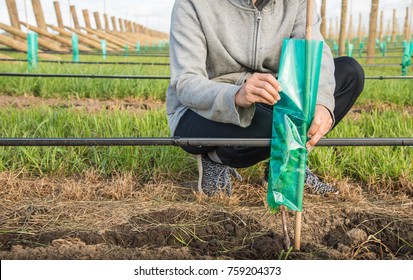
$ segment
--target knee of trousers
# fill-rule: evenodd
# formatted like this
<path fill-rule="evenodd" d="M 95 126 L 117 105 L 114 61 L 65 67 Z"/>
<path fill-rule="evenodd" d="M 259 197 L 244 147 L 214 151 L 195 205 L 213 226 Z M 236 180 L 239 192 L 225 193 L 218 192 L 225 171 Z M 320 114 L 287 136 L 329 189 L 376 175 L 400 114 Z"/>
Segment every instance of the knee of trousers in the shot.
<path fill-rule="evenodd" d="M 348 80 L 353 81 L 357 81 L 358 83 L 362 83 L 364 84 L 365 77 L 364 70 L 360 64 L 359 65 L 358 61 L 351 57 L 350 57 L 345 56 L 334 59 L 336 71 L 341 77 L 346 77 L 347 79 Z"/>

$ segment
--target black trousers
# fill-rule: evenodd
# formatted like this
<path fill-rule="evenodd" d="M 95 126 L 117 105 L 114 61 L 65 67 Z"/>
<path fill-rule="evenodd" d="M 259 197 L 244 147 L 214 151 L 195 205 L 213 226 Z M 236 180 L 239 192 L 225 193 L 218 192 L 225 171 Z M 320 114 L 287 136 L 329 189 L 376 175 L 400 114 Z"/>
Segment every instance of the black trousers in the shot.
<path fill-rule="evenodd" d="M 256 104 L 256 111 L 250 126 L 243 128 L 236 125 L 216 122 L 204 118 L 191 110 L 188 110 L 182 117 L 175 132 L 175 136 L 186 137 L 219 138 L 272 138 L 272 131 L 273 111 L 272 106 L 260 104 Z M 364 88 L 364 71 L 358 62 L 352 58 L 348 57 L 341 57 L 334 59 L 336 87 L 334 95 L 335 99 L 335 107 L 334 111 L 335 121 L 334 127 L 341 121 L 351 108 Z M 184 150 L 192 154 L 203 154 L 215 151 L 222 163 L 234 167 L 248 167 L 270 157 L 270 147 L 261 148 L 253 147 L 208 147 L 200 146 L 194 147 L 190 147 L 183 147 Z"/>

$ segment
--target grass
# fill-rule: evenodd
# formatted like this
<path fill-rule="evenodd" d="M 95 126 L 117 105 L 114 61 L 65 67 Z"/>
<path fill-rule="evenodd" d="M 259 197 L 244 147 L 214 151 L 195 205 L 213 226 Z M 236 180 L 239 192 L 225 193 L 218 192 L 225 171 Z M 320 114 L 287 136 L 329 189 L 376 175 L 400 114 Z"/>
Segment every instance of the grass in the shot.
<path fill-rule="evenodd" d="M 181 180 L 183 175 L 191 177 L 195 172 L 195 161 L 178 147 L 152 147 L 8 147 L 0 149 L 0 171 L 8 171 L 17 172 L 22 169 L 32 175 L 55 174 L 70 175 L 82 173 L 92 169 L 103 175 L 109 175 L 124 172 L 132 172 L 144 181 L 159 177 L 176 178 L 176 174 Z M 0 110 L 0 137 L 8 138 L 19 137 L 47 138 L 96 137 L 170 137 L 164 109 L 158 110 L 150 110 L 146 113 L 142 114 L 119 110 L 91 113 L 83 110 L 75 109 L 55 110 L 48 107 L 37 107 L 25 110 L 10 108 Z M 385 179 L 398 182 L 403 178 L 413 181 L 413 177 L 409 170 L 413 170 L 413 148 L 378 147 L 356 148 L 334 147 L 336 148 L 317 148 L 310 155 L 311 166 L 320 173 L 339 178 L 349 177 L 366 183 Z M 369 112 L 362 112 L 356 121 L 348 116 L 328 137 L 408 137 L 413 135 L 413 116 L 407 112 L 390 111 L 379 109 L 373 109 Z M 243 171 L 250 181 L 257 181 L 261 173 L 261 165 Z"/>
<path fill-rule="evenodd" d="M 133 172 L 145 180 L 166 174 L 194 174 L 195 165 L 193 159 L 175 147 L 19 147 L 17 148 L 2 148 L 0 154 L 0 171 L 10 171 L 17 172 L 21 170 L 33 175 L 46 174 L 77 174 L 91 169 L 103 174 L 108 175 L 120 172 Z M 169 137 L 169 132 L 164 110 L 154 110 L 142 115 L 121 111 L 90 113 L 80 110 L 44 107 L 35 107 L 28 109 L 1 108 L 0 113 L 2 127 L 0 137 Z M 410 137 L 413 133 L 413 120 L 409 106 L 413 106 L 413 80 L 391 80 L 379 81 L 367 80 L 363 94 L 356 104 L 361 114 L 347 117 L 328 137 Z M 413 154 L 410 148 L 377 147 L 371 148 L 351 148 L 338 147 L 314 149 L 309 158 L 312 167 L 320 174 L 340 178 L 349 177 L 366 183 L 387 180 L 399 181 L 403 178 L 413 179 L 409 171 L 413 169 L 411 160 Z M 72 79 L 0 78 L 0 92 L 10 95 L 18 95 L 29 94 L 41 97 L 67 98 L 71 97 L 105 99 L 134 97 L 143 99 L 150 98 L 164 101 L 168 81 L 151 81 Z M 156 66 L 94 65 L 62 65 L 41 63 L 35 73 L 61 73 L 127 75 L 169 75 L 169 68 Z M 389 75 L 400 75 L 400 67 L 387 67 L 383 69 L 377 68 L 366 68 L 366 76 Z M 108 57 L 107 61 L 136 61 L 167 62 L 169 58 L 139 57 Z M 15 64 L 0 64 L 2 72 L 27 72 L 25 62 Z M 256 181 L 262 172 L 262 166 L 258 165 L 250 168 L 242 174 L 249 180 Z M 102 61 L 100 56 L 82 56 L 82 61 Z M 376 63 L 395 63 L 397 59 L 384 59 L 376 59 Z M 70 60 L 71 55 L 64 55 L 61 59 Z"/>
<path fill-rule="evenodd" d="M 96 98 L 100 99 L 133 97 L 140 98 L 152 98 L 160 100 L 164 100 L 169 80 L 135 80 L 101 79 L 49 78 L 26 78 L 0 77 L 0 92 L 14 96 L 29 94 L 36 96 L 48 98 L 53 97 L 67 97 Z M 75 74 L 116 75 L 139 75 L 162 76 L 169 76 L 169 66 L 125 65 L 82 65 L 66 64 L 64 65 L 40 63 L 37 69 L 33 73 Z M 0 63 L 1 72 L 6 72 L 27 73 L 27 63 Z M 141 61 L 149 61 L 149 59 L 153 62 L 165 61 L 165 58 L 147 58 L 138 60 Z M 127 61 L 124 57 L 122 60 Z"/>
<path fill-rule="evenodd" d="M 145 180 L 149 180 L 161 174 L 177 174 L 190 173 L 184 163 L 189 160 L 181 149 L 174 147 L 131 147 L 12 147 L 0 149 L 0 171 L 12 171 L 23 170 L 34 175 L 41 175 L 46 173 L 67 175 L 83 173 L 87 170 L 93 169 L 104 175 L 108 175 L 123 172 L 132 171 Z M 9 108 L 0 112 L 2 121 L 0 137 L 100 137 L 165 137 L 169 135 L 169 131 L 164 110 L 151 111 L 143 115 L 135 115 L 124 111 L 102 112 L 95 114 L 73 109 L 65 110 L 53 110 L 49 108 L 35 108 L 23 111 Z"/>

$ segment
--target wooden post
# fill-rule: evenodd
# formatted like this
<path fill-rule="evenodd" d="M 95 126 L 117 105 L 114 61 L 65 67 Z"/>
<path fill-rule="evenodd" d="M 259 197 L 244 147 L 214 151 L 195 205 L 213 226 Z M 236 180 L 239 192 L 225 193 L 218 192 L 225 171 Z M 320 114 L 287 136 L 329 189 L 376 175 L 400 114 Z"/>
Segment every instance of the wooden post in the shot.
<path fill-rule="evenodd" d="M 409 7 L 406 7 L 406 14 L 404 28 L 403 32 L 403 36 L 404 40 L 410 41 L 409 40 Z"/>
<path fill-rule="evenodd" d="M 102 27 L 99 15 L 99 12 L 94 12 L 94 14 L 93 12 L 96 24 L 96 29 L 98 30 L 102 30 Z"/>
<path fill-rule="evenodd" d="M 11 25 L 11 26 L 20 30 L 21 30 L 20 26 L 20 22 L 19 18 L 16 4 L 15 0 L 6 0 L 6 3 L 10 19 Z"/>
<path fill-rule="evenodd" d="M 105 29 L 106 31 L 110 31 L 109 21 L 108 16 L 107 14 L 104 14 Z"/>
<path fill-rule="evenodd" d="M 60 28 L 64 28 L 64 25 L 62 16 L 59 3 L 58 1 L 54 1 L 54 5 L 57 21 L 59 29 Z"/>
<path fill-rule="evenodd" d="M 72 5 L 70 7 L 70 11 L 73 19 L 74 27 L 75 29 L 80 30 L 80 27 L 78 18 L 75 7 L 76 6 Z"/>
<path fill-rule="evenodd" d="M 338 40 L 339 40 L 339 34 L 340 30 L 339 32 L 340 28 L 339 18 L 337 15 L 336 19 L 336 23 L 335 28 L 336 26 L 335 33 L 335 38 L 333 39 Z"/>
<path fill-rule="evenodd" d="M 91 29 L 91 26 L 89 14 L 88 10 L 84 9 L 86 10 L 82 10 L 82 11 L 84 18 L 85 23 L 85 27 Z"/>
<path fill-rule="evenodd" d="M 345 44 L 346 37 L 346 33 L 347 13 L 347 9 L 348 5 L 347 0 L 342 0 L 341 17 L 340 33 L 339 40 L 339 56 L 344 56 L 346 53 Z"/>
<path fill-rule="evenodd" d="M 391 20 L 389 18 L 388 21 L 386 31 L 386 36 L 391 36 L 392 32 L 391 24 Z"/>
<path fill-rule="evenodd" d="M 125 33 L 126 32 L 130 32 L 128 22 L 128 20 L 124 20 Z"/>
<path fill-rule="evenodd" d="M 362 29 L 362 15 L 363 14 L 359 13 L 359 23 L 358 28 L 357 35 L 359 38 L 359 42 L 362 42 L 363 38 Z"/>
<path fill-rule="evenodd" d="M 7 46 L 13 49 L 18 51 L 27 52 L 27 43 L 13 39 L 11 37 L 0 34 L 0 44 Z"/>
<path fill-rule="evenodd" d="M 38 45 L 42 47 L 53 51 L 57 51 L 59 52 L 63 51 L 67 51 L 68 49 L 60 47 L 60 46 L 54 43 L 44 39 L 40 38 L 38 38 Z M 2 23 L 0 23 L 0 29 L 2 29 L 10 33 L 23 39 L 23 40 L 27 40 L 28 37 L 27 34 L 20 30 L 13 27 L 8 26 Z"/>
<path fill-rule="evenodd" d="M 125 32 L 123 24 L 123 20 L 120 18 L 118 19 L 120 32 L 124 33 Z"/>
<path fill-rule="evenodd" d="M 38 27 L 43 30 L 47 30 L 47 27 L 44 16 L 40 0 L 32 0 L 32 5 L 33 9 L 37 24 Z"/>
<path fill-rule="evenodd" d="M 375 50 L 376 42 L 377 28 L 378 8 L 379 4 L 379 0 L 372 0 L 370 17 L 369 32 L 369 37 L 368 41 L 367 54 L 368 58 L 367 59 L 367 63 L 370 64 L 374 63 Z"/>
<path fill-rule="evenodd" d="M 393 18 L 392 35 L 392 42 L 394 43 L 396 42 L 397 34 L 397 22 L 396 13 L 396 9 L 393 9 Z"/>
<path fill-rule="evenodd" d="M 333 40 L 333 21 L 331 17 L 330 16 L 329 25 L 329 34 L 328 36 L 330 40 Z"/>
<path fill-rule="evenodd" d="M 117 28 L 117 24 L 116 19 L 113 15 L 111 18 L 113 29 L 113 31 L 118 32 Z"/>
<path fill-rule="evenodd" d="M 350 20 L 348 33 L 347 38 L 348 45 L 349 44 L 352 42 L 353 36 L 353 16 L 354 15 L 350 14 Z"/>
<path fill-rule="evenodd" d="M 382 41 L 384 34 L 384 20 L 383 16 L 384 12 L 382 11 L 381 10 L 380 17 L 380 29 L 378 37 L 380 41 Z"/>
<path fill-rule="evenodd" d="M 327 34 L 327 29 L 326 25 L 327 21 L 326 16 L 326 1 L 328 0 L 322 0 L 321 7 L 321 23 L 320 30 L 323 37 L 324 38 L 326 38 Z"/>
<path fill-rule="evenodd" d="M 66 38 L 65 36 L 57 35 L 50 33 L 45 30 L 41 29 L 38 27 L 32 26 L 26 23 L 22 23 L 24 22 L 20 23 L 25 26 L 29 29 L 37 33 L 43 37 L 46 37 L 62 44 L 70 48 L 72 46 L 72 42 L 71 39 Z M 91 51 L 93 50 L 89 48 L 81 45 L 79 45 L 79 50 L 82 51 Z"/>
<path fill-rule="evenodd" d="M 78 35 L 78 37 L 79 43 L 98 49 L 102 48 L 101 47 L 100 43 L 95 38 L 87 37 L 90 36 L 78 30 L 68 27 L 69 30 L 74 33 Z M 60 33 L 61 36 L 69 37 L 70 38 L 72 37 L 72 33 L 69 32 L 62 28 L 57 27 L 50 25 L 48 25 L 48 27 Z M 107 48 L 109 51 L 109 46 Z M 80 44 L 79 47 L 80 49 Z M 111 49 L 110 50 L 114 50 L 112 49 Z"/>

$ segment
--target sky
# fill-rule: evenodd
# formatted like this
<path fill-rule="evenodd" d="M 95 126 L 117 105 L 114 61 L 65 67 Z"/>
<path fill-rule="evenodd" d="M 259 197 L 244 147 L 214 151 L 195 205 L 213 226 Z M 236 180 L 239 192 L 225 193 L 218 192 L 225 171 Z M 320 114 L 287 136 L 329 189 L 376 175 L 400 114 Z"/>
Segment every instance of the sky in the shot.
<path fill-rule="evenodd" d="M 75 5 L 81 26 L 85 26 L 82 13 L 82 9 L 88 9 L 91 16 L 94 11 L 98 11 L 102 17 L 105 12 L 110 16 L 121 17 L 144 25 L 150 28 L 165 32 L 169 32 L 171 11 L 175 0 L 152 0 L 148 1 L 138 0 L 59 0 L 63 18 L 65 25 L 71 26 L 72 22 L 69 11 L 69 5 Z M 392 10 L 396 8 L 399 21 L 403 24 L 406 12 L 406 7 L 411 5 L 412 0 L 380 0 L 380 10 L 384 10 L 384 15 L 385 25 L 392 16 Z M 364 23 L 367 27 L 371 3 L 371 0 L 349 0 L 349 11 L 357 17 L 356 22 L 358 22 L 358 14 L 362 13 L 364 19 Z M 27 11 L 27 21 L 31 24 L 35 25 L 35 19 L 32 9 L 31 0 L 15 0 L 18 10 L 19 16 L 21 21 L 26 21 L 26 9 Z M 57 25 L 53 2 L 56 0 L 41 0 L 47 24 Z M 341 0 L 327 0 L 327 18 L 333 18 L 333 24 L 335 24 L 335 18 L 340 15 L 341 4 Z M 0 22 L 10 25 L 9 17 L 7 12 L 5 0 L 0 0 Z M 321 0 L 316 0 L 319 8 Z M 91 17 L 92 26 L 94 26 L 94 21 Z"/>

